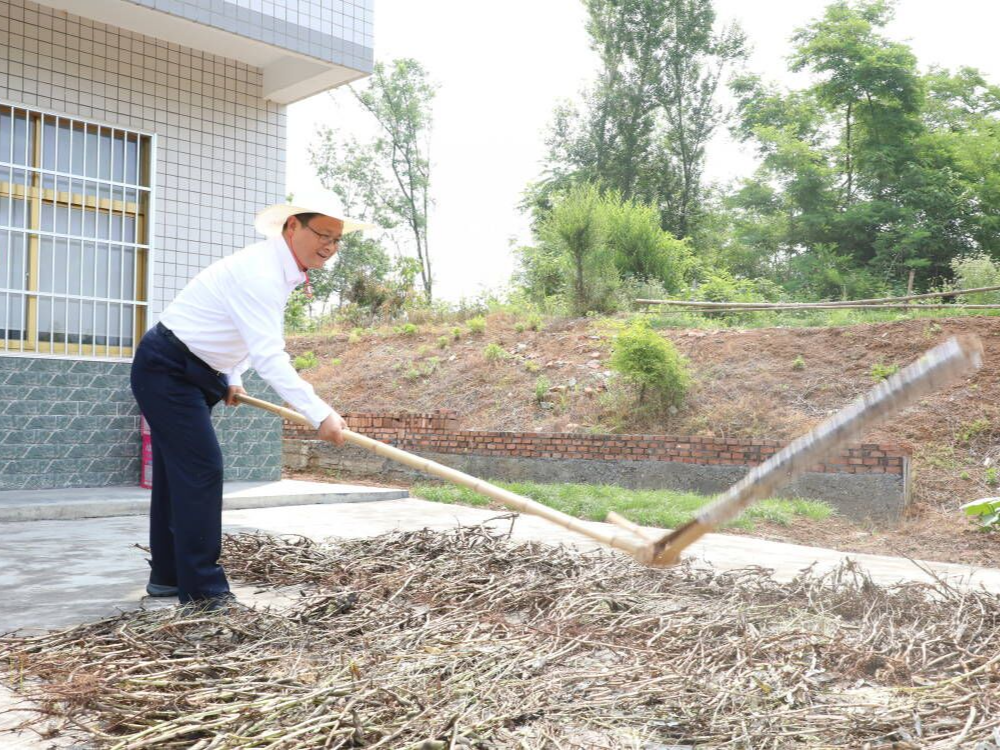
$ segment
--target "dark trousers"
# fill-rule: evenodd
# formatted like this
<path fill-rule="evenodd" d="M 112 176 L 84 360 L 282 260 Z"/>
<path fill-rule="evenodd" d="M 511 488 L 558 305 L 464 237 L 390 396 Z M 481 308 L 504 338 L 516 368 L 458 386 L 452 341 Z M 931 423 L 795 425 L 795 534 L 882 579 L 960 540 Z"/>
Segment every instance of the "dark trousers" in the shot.
<path fill-rule="evenodd" d="M 223 466 L 221 450 L 210 418 L 212 407 L 226 396 L 227 379 L 196 358 L 166 329 L 159 325 L 146 332 L 135 353 L 131 371 L 131 389 L 150 427 L 153 458 L 153 482 L 150 511 L 151 582 L 164 585 L 177 585 L 181 602 L 220 596 L 230 590 L 220 563 Z"/>

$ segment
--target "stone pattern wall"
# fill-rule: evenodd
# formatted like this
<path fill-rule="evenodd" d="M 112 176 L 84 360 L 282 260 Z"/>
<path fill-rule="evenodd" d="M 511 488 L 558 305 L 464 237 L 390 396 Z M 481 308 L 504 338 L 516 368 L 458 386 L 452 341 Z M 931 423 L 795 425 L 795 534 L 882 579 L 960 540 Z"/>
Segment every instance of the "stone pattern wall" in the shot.
<path fill-rule="evenodd" d="M 139 484 L 141 464 L 141 443 L 138 408 L 129 389 L 130 363 L 69 360 L 0 356 L 0 491 L 131 485 Z M 223 448 L 226 480 L 278 480 L 281 475 L 281 420 L 271 414 L 244 406 L 232 410 L 219 404 L 212 415 Z M 274 400 L 275 396 L 255 374 L 247 379 L 247 389 Z"/>

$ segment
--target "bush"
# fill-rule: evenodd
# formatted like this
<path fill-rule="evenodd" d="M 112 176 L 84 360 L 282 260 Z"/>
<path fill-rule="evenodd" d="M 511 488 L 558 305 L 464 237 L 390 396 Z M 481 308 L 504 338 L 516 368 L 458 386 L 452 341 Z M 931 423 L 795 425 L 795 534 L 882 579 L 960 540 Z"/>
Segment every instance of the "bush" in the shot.
<path fill-rule="evenodd" d="M 503 347 L 496 343 L 490 343 L 483 349 L 483 355 L 486 360 L 490 362 L 494 362 L 509 358 L 510 355 Z"/>
<path fill-rule="evenodd" d="M 536 381 L 534 389 L 536 402 L 541 403 L 546 397 L 551 386 L 551 383 L 546 376 L 542 375 Z"/>
<path fill-rule="evenodd" d="M 636 318 L 615 337 L 609 366 L 628 381 L 640 387 L 639 402 L 644 403 L 647 396 L 653 396 L 655 407 L 677 406 L 681 404 L 690 384 L 690 379 L 685 361 L 672 344 L 650 328 L 649 323 L 643 318 Z"/>
<path fill-rule="evenodd" d="M 441 335 L 437 340 L 438 348 L 443 349 L 447 348 L 450 344 L 451 338 L 446 335 Z"/>
<path fill-rule="evenodd" d="M 880 382 L 890 377 L 899 371 L 899 364 L 893 364 L 887 365 L 880 363 L 876 363 L 872 365 L 870 373 L 872 378 L 877 382 Z"/>
<path fill-rule="evenodd" d="M 971 254 L 952 259 L 951 266 L 957 287 L 963 289 L 996 286 L 1000 286 L 1000 266 L 985 253 Z M 961 302 L 969 304 L 1000 304 L 1000 291 L 984 292 L 971 295 L 964 295 L 959 298 Z"/>
<path fill-rule="evenodd" d="M 470 333 L 476 334 L 480 334 L 484 332 L 486 327 L 486 321 L 484 317 L 480 316 L 472 317 L 466 322 Z"/>
<path fill-rule="evenodd" d="M 408 336 L 415 336 L 418 332 L 418 327 L 412 323 L 405 323 L 396 330 L 402 334 Z"/>
<path fill-rule="evenodd" d="M 298 371 L 304 370 L 314 367 L 318 364 L 318 359 L 313 351 L 308 351 L 300 355 L 295 357 L 293 361 L 293 367 Z"/>
<path fill-rule="evenodd" d="M 357 343 L 361 341 L 366 333 L 366 329 L 359 327 L 354 327 L 350 332 L 348 339 L 348 343 L 352 345 Z"/>

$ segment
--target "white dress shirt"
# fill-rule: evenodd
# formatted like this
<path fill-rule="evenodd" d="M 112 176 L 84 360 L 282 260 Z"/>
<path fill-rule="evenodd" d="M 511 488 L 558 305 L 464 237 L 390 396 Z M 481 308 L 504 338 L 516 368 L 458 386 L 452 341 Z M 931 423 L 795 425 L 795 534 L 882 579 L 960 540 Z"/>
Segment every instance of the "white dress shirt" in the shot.
<path fill-rule="evenodd" d="M 280 396 L 308 418 L 316 428 L 334 410 L 315 394 L 313 387 L 299 376 L 291 364 L 283 336 L 285 306 L 293 289 L 306 280 L 284 238 L 280 236 L 251 245 L 205 268 L 182 290 L 161 315 L 161 321 L 198 357 L 213 368 L 227 375 L 231 386 L 242 386 L 242 373 L 251 365 Z"/>

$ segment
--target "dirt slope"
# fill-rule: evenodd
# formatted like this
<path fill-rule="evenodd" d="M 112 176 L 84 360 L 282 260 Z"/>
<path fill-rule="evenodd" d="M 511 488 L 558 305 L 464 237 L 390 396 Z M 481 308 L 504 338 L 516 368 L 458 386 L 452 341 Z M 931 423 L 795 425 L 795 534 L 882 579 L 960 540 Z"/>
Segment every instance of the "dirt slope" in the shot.
<path fill-rule="evenodd" d="M 684 407 L 672 415 L 654 419 L 642 416 L 631 395 L 615 384 L 606 366 L 612 334 L 587 320 L 552 322 L 540 331 L 517 331 L 513 316 L 492 315 L 483 334 L 463 333 L 457 341 L 450 336 L 454 325 L 423 326 L 413 335 L 385 330 L 350 343 L 347 333 L 289 339 L 291 353 L 315 352 L 320 364 L 302 373 L 340 411 L 375 411 L 455 409 L 462 415 L 461 425 L 468 429 L 603 431 L 755 437 L 788 440 L 798 435 L 873 386 L 872 366 L 905 365 L 952 334 L 979 334 L 986 351 L 984 367 L 974 378 L 924 400 L 869 436 L 867 440 L 907 444 L 914 451 L 915 503 L 910 519 L 897 531 L 856 529 L 842 520 L 818 528 L 766 529 L 764 535 L 863 551 L 897 552 L 918 557 L 989 564 L 1000 546 L 992 537 L 971 530 L 956 508 L 967 500 L 999 493 L 994 470 L 1000 457 L 1000 318 L 978 318 L 906 321 L 839 328 L 737 330 L 669 330 L 663 332 L 689 360 L 694 382 Z M 490 360 L 483 353 L 489 343 L 499 344 L 509 356 Z M 554 387 L 538 402 L 535 385 L 542 376 Z"/>

